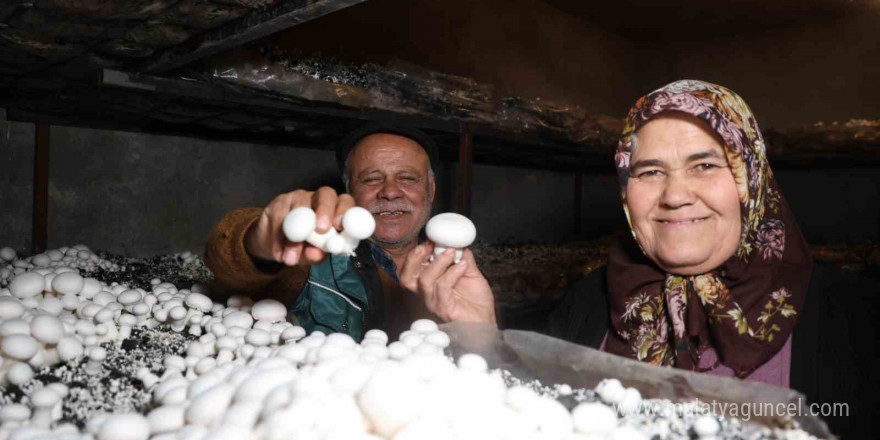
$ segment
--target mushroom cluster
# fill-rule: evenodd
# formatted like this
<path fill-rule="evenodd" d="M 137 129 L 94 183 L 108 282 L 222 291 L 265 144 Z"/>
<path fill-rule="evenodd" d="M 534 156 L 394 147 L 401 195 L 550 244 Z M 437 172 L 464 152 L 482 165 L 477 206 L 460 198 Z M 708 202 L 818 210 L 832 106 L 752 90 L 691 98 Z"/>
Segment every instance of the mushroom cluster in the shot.
<path fill-rule="evenodd" d="M 343 226 L 342 232 L 331 227 L 325 234 L 316 232 L 316 213 L 310 207 L 299 207 L 292 210 L 285 218 L 282 225 L 282 229 L 287 239 L 294 243 L 306 242 L 331 254 L 338 255 L 355 255 L 355 250 L 361 241 L 372 236 L 376 226 L 374 218 L 368 210 L 357 206 L 349 209 L 344 213 L 342 222 Z"/>
<path fill-rule="evenodd" d="M 96 414 L 81 429 L 61 419 L 60 406 L 72 391 L 63 383 L 50 383 L 29 389 L 26 399 L 0 407 L 0 439 L 195 440 L 247 439 L 440 439 L 463 438 L 498 439 L 605 439 L 622 440 L 698 438 L 724 438 L 721 422 L 711 415 L 672 431 L 632 422 L 644 402 L 639 392 L 611 378 L 600 383 L 591 397 L 568 409 L 557 399 L 524 386 L 512 386 L 478 354 L 465 354 L 455 361 L 443 354 L 451 339 L 431 320 L 418 320 L 393 341 L 381 330 L 369 330 L 359 343 L 346 334 L 310 333 L 287 320 L 287 307 L 268 298 L 254 303 L 246 297 L 232 296 L 224 304 L 212 302 L 203 284 L 181 289 L 156 277 L 146 289 L 84 277 L 78 263 L 34 265 L 31 258 L 12 276 L 6 288 L 0 289 L 0 382 L 11 387 L 33 382 L 34 369 L 61 363 L 76 365 L 87 374 L 98 374 L 113 351 L 133 334 L 148 329 L 183 333 L 190 339 L 185 351 L 161 358 L 162 371 L 140 368 L 135 375 L 152 403 L 145 413 Z"/>

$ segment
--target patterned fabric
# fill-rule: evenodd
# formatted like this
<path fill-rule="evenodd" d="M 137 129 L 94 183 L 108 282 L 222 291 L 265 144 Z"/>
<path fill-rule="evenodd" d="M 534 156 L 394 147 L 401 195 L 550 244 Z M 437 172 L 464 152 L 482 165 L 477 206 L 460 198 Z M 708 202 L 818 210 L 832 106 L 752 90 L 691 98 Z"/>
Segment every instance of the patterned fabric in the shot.
<path fill-rule="evenodd" d="M 396 281 L 400 283 L 397 273 L 397 266 L 393 259 L 381 248 L 370 241 L 368 243 L 374 260 L 382 270 Z"/>
<path fill-rule="evenodd" d="M 624 209 L 634 236 L 626 199 L 626 188 L 634 142 L 633 134 L 644 124 L 666 112 L 674 111 L 687 113 L 704 121 L 723 141 L 726 158 L 732 172 L 740 200 L 742 227 L 738 249 L 730 259 L 709 273 L 692 276 L 682 276 L 666 273 L 646 257 L 634 240 L 628 237 L 612 249 L 609 261 L 609 282 L 612 328 L 606 347 L 607 351 L 655 364 L 700 370 L 700 354 L 710 347 L 738 377 L 745 377 L 776 354 L 790 337 L 802 307 L 812 270 L 812 264 L 806 243 L 774 178 L 766 156 L 765 146 L 755 118 L 742 98 L 724 87 L 699 81 L 685 80 L 672 83 L 639 99 L 629 113 L 615 157 Z"/>

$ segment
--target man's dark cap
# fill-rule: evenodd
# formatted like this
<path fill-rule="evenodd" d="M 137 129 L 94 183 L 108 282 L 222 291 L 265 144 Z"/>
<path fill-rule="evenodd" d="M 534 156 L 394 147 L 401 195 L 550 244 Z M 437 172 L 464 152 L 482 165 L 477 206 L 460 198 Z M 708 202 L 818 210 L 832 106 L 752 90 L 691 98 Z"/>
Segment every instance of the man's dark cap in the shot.
<path fill-rule="evenodd" d="M 337 144 L 336 151 L 336 160 L 339 167 L 340 171 L 344 171 L 346 161 L 351 150 L 360 140 L 370 135 L 380 133 L 384 133 L 397 135 L 411 139 L 420 145 L 428 155 L 430 163 L 432 169 L 436 171 L 439 164 L 439 159 L 438 150 L 436 145 L 429 135 L 420 130 L 414 128 L 396 125 L 372 122 L 365 125 L 349 133 Z"/>

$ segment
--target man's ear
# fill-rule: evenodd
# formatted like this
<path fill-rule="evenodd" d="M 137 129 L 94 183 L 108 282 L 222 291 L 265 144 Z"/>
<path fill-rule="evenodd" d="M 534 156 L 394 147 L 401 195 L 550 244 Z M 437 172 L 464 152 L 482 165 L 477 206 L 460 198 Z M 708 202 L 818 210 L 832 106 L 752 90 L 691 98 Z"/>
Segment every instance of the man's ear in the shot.
<path fill-rule="evenodd" d="M 433 175 L 429 178 L 430 182 L 429 183 L 431 192 L 430 201 L 433 204 L 435 198 L 436 190 L 436 179 Z"/>

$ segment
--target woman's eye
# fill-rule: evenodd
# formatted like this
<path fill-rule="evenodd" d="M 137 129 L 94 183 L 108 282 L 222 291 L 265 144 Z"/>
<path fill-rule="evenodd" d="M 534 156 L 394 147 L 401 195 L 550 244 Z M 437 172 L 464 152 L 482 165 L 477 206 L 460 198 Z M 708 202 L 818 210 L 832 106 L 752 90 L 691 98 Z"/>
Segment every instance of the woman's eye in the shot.
<path fill-rule="evenodd" d="M 702 172 L 710 171 L 721 168 L 721 167 L 715 164 L 709 163 L 701 163 L 696 165 L 696 169 Z"/>

